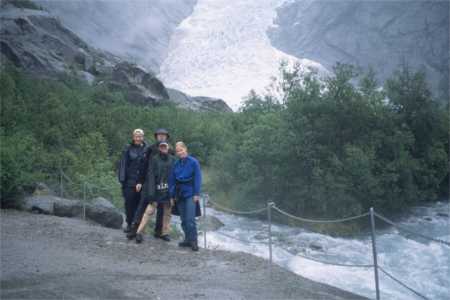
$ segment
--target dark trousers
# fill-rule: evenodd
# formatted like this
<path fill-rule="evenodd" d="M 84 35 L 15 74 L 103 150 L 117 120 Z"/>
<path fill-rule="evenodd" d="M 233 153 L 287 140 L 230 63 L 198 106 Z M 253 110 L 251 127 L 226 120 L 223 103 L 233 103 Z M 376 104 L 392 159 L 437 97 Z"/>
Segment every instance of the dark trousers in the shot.
<path fill-rule="evenodd" d="M 128 225 L 132 225 L 134 217 L 140 201 L 140 192 L 136 192 L 136 191 L 135 187 L 127 187 L 129 186 L 125 187 L 122 190 L 125 203 L 125 207 L 126 221 Z"/>
<path fill-rule="evenodd" d="M 164 210 L 164 206 L 162 203 L 158 203 L 157 208 L 156 219 L 154 233 L 155 231 L 155 235 L 160 235 L 162 234 L 163 222 Z"/>
<path fill-rule="evenodd" d="M 191 242 L 197 241 L 197 231 L 195 218 L 196 214 L 196 204 L 191 196 L 190 198 L 181 198 L 177 200 L 177 205 L 181 220 L 181 225 L 185 235 L 185 240 Z"/>

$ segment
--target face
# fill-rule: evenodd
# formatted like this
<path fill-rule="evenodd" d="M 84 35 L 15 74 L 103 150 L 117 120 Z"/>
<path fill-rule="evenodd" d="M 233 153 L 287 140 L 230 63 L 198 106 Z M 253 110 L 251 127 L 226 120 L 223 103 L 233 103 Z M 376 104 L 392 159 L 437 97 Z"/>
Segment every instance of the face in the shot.
<path fill-rule="evenodd" d="M 160 153 L 164 154 L 168 154 L 169 148 L 167 145 L 160 145 L 159 148 Z"/>
<path fill-rule="evenodd" d="M 138 134 L 133 134 L 133 143 L 138 145 L 143 143 L 144 137 L 144 135 L 142 134 L 136 133 Z"/>
<path fill-rule="evenodd" d="M 183 158 L 187 157 L 188 154 L 185 148 L 178 146 L 176 148 L 176 153 L 179 158 Z"/>
<path fill-rule="evenodd" d="M 167 139 L 167 135 L 165 134 L 157 134 L 156 136 L 156 140 L 159 142 L 168 140 Z"/>

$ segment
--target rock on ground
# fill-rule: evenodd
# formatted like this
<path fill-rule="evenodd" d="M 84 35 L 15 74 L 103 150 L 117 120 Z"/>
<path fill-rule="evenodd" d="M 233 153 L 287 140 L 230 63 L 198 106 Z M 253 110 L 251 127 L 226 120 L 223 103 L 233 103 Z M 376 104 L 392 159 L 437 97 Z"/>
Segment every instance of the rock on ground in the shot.
<path fill-rule="evenodd" d="M 79 219 L 59 218 L 54 216 L 7 210 L 1 210 L 1 263 L 2 267 L 1 284 L 1 299 L 183 299 L 363 299 L 363 298 L 327 285 L 314 282 L 296 275 L 277 266 L 273 266 L 273 277 L 269 277 L 267 261 L 248 254 L 207 250 L 201 249 L 198 253 L 176 247 L 177 241 L 167 242 L 146 235 L 143 244 L 138 245 L 127 240 L 122 232 L 86 223 Z"/>
<path fill-rule="evenodd" d="M 122 228 L 123 222 L 123 217 L 121 212 L 115 208 L 113 204 L 106 199 L 99 197 L 95 199 L 90 203 L 83 205 L 83 202 L 79 200 L 72 200 L 49 195 L 39 195 L 24 198 L 21 208 L 26 211 L 47 214 L 62 217 L 85 217 L 88 219 L 106 227 L 119 229 Z"/>

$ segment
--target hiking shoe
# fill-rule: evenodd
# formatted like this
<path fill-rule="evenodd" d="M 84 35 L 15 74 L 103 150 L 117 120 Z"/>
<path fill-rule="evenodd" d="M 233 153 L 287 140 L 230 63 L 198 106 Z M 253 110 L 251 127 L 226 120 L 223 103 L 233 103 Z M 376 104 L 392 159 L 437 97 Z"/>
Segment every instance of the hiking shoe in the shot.
<path fill-rule="evenodd" d="M 179 245 L 177 246 L 182 247 L 191 247 L 191 245 L 189 241 L 183 241 L 177 244 Z"/>
<path fill-rule="evenodd" d="M 199 251 L 198 243 L 196 241 L 194 242 L 190 242 L 190 244 L 192 251 L 196 251 L 195 252 Z"/>
<path fill-rule="evenodd" d="M 137 244 L 142 243 L 143 239 L 143 235 L 141 233 L 137 233 L 135 239 Z"/>
<path fill-rule="evenodd" d="M 171 240 L 169 235 L 168 234 L 160 236 L 161 239 L 168 242 Z"/>
<path fill-rule="evenodd" d="M 126 236 L 130 240 L 136 237 L 136 234 L 138 226 L 137 224 L 132 224 L 132 225 L 129 232 L 128 232 Z"/>
<path fill-rule="evenodd" d="M 127 225 L 123 230 L 124 233 L 129 233 L 131 229 L 130 225 Z"/>

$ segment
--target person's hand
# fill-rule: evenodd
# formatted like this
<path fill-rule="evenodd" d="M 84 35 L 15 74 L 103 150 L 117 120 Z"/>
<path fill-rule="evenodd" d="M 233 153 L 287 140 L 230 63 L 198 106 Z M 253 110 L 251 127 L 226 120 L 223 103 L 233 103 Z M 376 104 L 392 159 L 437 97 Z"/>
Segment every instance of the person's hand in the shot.
<path fill-rule="evenodd" d="M 199 196 L 195 196 L 193 197 L 194 201 L 195 202 L 197 202 L 195 203 L 199 202 L 200 198 Z"/>
<path fill-rule="evenodd" d="M 142 184 L 137 184 L 136 187 L 136 192 L 140 192 L 142 188 Z"/>
<path fill-rule="evenodd" d="M 173 206 L 175 205 L 175 200 L 176 199 L 172 198 L 170 200 L 170 205 Z"/>

